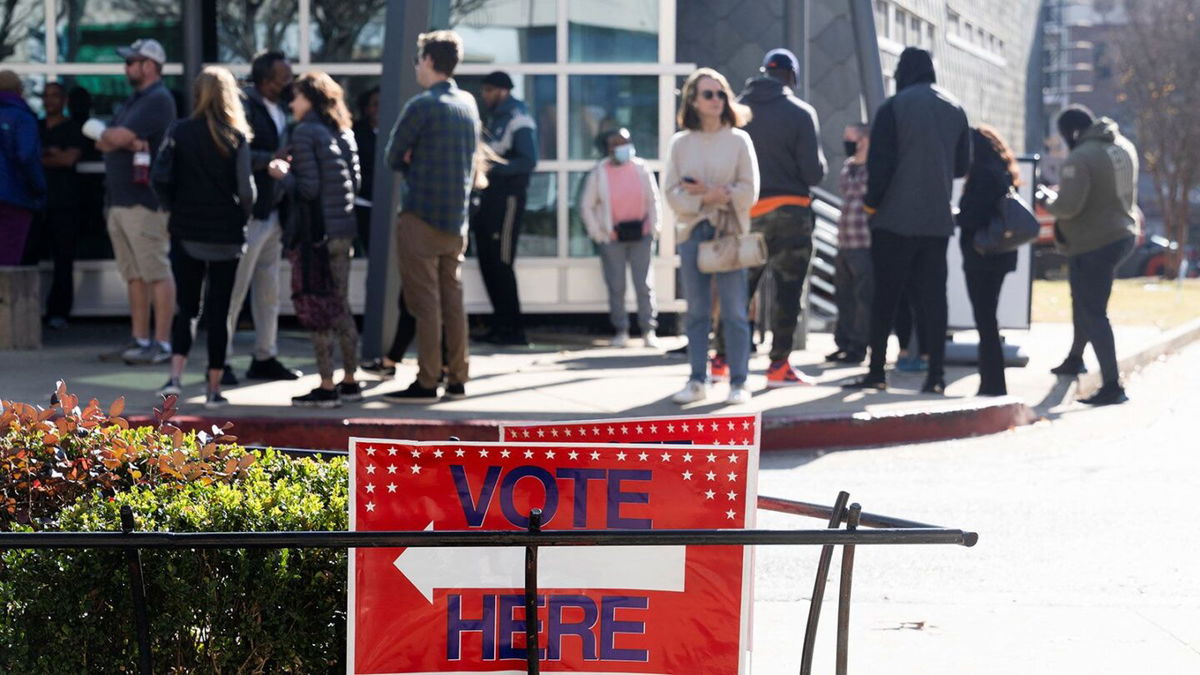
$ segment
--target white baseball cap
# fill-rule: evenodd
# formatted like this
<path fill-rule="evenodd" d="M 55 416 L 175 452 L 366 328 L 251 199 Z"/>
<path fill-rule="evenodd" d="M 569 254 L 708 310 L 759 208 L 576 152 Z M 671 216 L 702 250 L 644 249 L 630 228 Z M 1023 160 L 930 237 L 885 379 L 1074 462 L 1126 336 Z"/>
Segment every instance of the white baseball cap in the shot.
<path fill-rule="evenodd" d="M 146 38 L 135 41 L 128 47 L 120 47 L 116 50 L 120 56 L 125 59 L 139 57 L 151 60 L 161 65 L 166 62 L 166 55 L 163 46 L 155 39 Z"/>

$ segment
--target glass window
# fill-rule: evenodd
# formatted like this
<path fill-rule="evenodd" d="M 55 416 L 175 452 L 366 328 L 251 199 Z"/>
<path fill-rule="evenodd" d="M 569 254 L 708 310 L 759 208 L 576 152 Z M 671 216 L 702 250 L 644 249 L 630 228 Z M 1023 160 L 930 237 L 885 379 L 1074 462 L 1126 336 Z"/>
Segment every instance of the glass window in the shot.
<path fill-rule="evenodd" d="M 527 194 L 526 206 L 518 242 L 518 256 L 543 257 L 558 257 L 558 224 L 557 204 L 558 200 L 556 173 L 534 173 L 531 179 Z"/>
<path fill-rule="evenodd" d="M 595 147 L 595 139 L 599 132 L 622 126 L 628 128 L 639 155 L 645 158 L 657 158 L 659 142 L 658 127 L 658 76 L 602 75 L 571 75 L 569 79 L 569 158 L 574 159 L 598 158 L 602 154 Z"/>
<path fill-rule="evenodd" d="M 658 62 L 659 11 L 658 2 L 653 0 L 611 0 L 607 2 L 592 0 L 570 0 L 568 7 L 569 36 L 568 40 L 569 62 Z"/>
<path fill-rule="evenodd" d="M 260 2 L 216 2 L 216 43 L 218 59 L 223 62 L 242 63 L 251 61 L 257 53 L 267 50 L 281 51 L 294 61 L 298 55 L 297 0 L 268 0 Z"/>
<path fill-rule="evenodd" d="M 41 0 L 8 0 L 0 5 L 0 24 L 6 29 L 0 36 L 0 61 L 29 62 L 45 62 L 45 11 Z"/>
<path fill-rule="evenodd" d="M 133 90 L 125 76 L 121 75 L 68 75 L 60 78 L 68 89 L 78 86 L 86 90 L 92 97 L 91 116 L 106 119 L 111 117 L 117 108 L 132 95 Z M 177 107 L 177 114 L 183 113 L 184 95 L 181 76 L 165 76 L 162 81 L 175 98 Z"/>
<path fill-rule="evenodd" d="M 548 63 L 556 61 L 556 25 L 557 19 L 556 0 L 457 0 L 450 3 L 448 27 L 454 29 L 463 38 L 465 50 L 464 63 Z"/>
<path fill-rule="evenodd" d="M 140 38 L 154 38 L 163 45 L 169 61 L 177 62 L 182 60 L 181 3 L 174 0 L 64 0 L 59 3 L 58 30 L 59 61 L 97 63 L 122 61 L 115 48 L 127 45 Z"/>
<path fill-rule="evenodd" d="M 584 183 L 588 172 L 569 172 L 569 229 L 568 256 L 573 257 L 591 257 L 597 255 L 596 245 L 588 235 L 585 226 L 579 213 L 579 203 L 582 195 Z"/>
<path fill-rule="evenodd" d="M 906 44 L 906 37 L 907 15 L 905 11 L 897 9 L 895 12 L 895 18 L 892 26 L 893 30 L 891 38 L 901 44 Z"/>
<path fill-rule="evenodd" d="M 387 0 L 311 0 L 310 14 L 312 29 L 311 42 L 311 62 L 347 62 L 378 61 L 382 58 L 386 8 Z"/>
<path fill-rule="evenodd" d="M 555 75 L 513 75 L 514 87 L 512 95 L 525 102 L 534 118 L 537 128 L 539 160 L 551 160 L 557 158 L 556 129 L 556 98 Z M 482 76 L 474 75 L 456 75 L 455 80 L 462 89 L 474 95 L 480 108 L 481 116 L 486 116 L 480 93 Z"/>

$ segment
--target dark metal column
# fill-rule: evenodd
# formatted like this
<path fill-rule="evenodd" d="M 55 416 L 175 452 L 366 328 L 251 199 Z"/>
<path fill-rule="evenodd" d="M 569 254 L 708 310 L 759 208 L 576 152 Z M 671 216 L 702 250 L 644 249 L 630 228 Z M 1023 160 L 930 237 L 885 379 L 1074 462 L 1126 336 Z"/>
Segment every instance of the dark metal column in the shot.
<path fill-rule="evenodd" d="M 185 0 L 182 4 L 183 36 L 183 82 L 182 91 L 188 111 L 194 105 L 192 83 L 200 72 L 203 64 L 203 47 L 202 43 L 203 27 L 203 17 L 201 0 Z"/>
<path fill-rule="evenodd" d="M 371 219 L 371 238 L 362 342 L 363 358 L 381 357 L 394 332 L 398 313 L 399 282 L 395 252 L 394 219 L 400 186 L 398 176 L 387 164 L 384 150 L 404 101 L 419 92 L 412 63 L 416 52 L 416 36 L 430 24 L 430 1 L 411 1 L 404 2 L 387 2 L 383 67 L 380 89 L 380 110 Z"/>
<path fill-rule="evenodd" d="M 873 9 L 871 0 L 849 0 L 850 15 L 854 32 L 858 66 L 862 90 L 866 105 L 868 121 L 872 121 L 877 110 L 885 99 L 884 83 L 875 28 Z"/>

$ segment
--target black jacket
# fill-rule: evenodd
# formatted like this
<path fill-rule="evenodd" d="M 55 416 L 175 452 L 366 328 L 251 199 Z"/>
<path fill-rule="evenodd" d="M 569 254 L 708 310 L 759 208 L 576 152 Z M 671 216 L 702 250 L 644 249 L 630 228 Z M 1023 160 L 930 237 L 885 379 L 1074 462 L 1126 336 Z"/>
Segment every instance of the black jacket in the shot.
<path fill-rule="evenodd" d="M 326 235 L 330 237 L 354 237 L 357 232 L 357 222 L 354 212 L 354 200 L 362 179 L 354 134 L 349 130 L 335 131 L 323 122 L 315 112 L 310 112 L 293 128 L 291 138 L 292 166 L 283 183 L 284 189 L 305 200 L 319 200 Z"/>
<path fill-rule="evenodd" d="M 812 106 L 793 95 L 792 90 L 779 81 L 768 77 L 751 80 L 739 98 L 740 102 L 749 106 L 753 117 L 743 129 L 752 137 L 761 179 L 760 198 L 775 196 L 808 196 L 812 185 L 819 184 L 825 176 L 828 167 L 819 142 L 819 127 L 816 113 Z"/>
<path fill-rule="evenodd" d="M 276 181 L 269 175 L 268 166 L 275 154 L 283 145 L 283 141 L 260 93 L 252 85 L 244 90 L 244 107 L 248 123 L 253 133 L 253 138 L 250 144 L 251 162 L 257 194 L 252 217 L 261 220 L 267 219 L 274 208 L 278 205 L 280 197 L 276 190 Z"/>
<path fill-rule="evenodd" d="M 170 208 L 168 228 L 173 237 L 186 241 L 220 244 L 240 244 L 245 242 L 244 231 L 256 195 L 251 177 L 249 145 L 239 135 L 237 148 L 228 148 L 227 154 L 221 155 L 204 119 L 189 118 L 174 125 L 168 133 L 155 175 L 155 188 Z M 162 161 L 166 153 L 173 153 L 170 162 Z"/>
<path fill-rule="evenodd" d="M 1014 251 L 993 255 L 982 255 L 975 250 L 973 243 L 976 230 L 989 224 L 999 201 L 1013 185 L 1012 176 L 1005 162 L 987 139 L 977 129 L 971 129 L 973 160 L 959 203 L 959 211 L 956 220 L 960 230 L 960 245 L 963 257 L 963 267 L 967 270 L 989 270 L 994 272 L 1005 273 L 1016 270 L 1018 252 Z"/>
<path fill-rule="evenodd" d="M 965 176 L 970 166 L 971 146 L 967 117 L 963 109 L 951 95 L 938 87 L 930 53 L 916 48 L 907 48 L 902 54 L 896 72 L 897 93 L 879 108 L 871 134 L 868 161 L 868 190 L 863 203 L 877 212 L 870 219 L 870 228 L 889 231 L 899 235 L 949 237 L 954 229 L 951 201 L 953 179 Z"/>

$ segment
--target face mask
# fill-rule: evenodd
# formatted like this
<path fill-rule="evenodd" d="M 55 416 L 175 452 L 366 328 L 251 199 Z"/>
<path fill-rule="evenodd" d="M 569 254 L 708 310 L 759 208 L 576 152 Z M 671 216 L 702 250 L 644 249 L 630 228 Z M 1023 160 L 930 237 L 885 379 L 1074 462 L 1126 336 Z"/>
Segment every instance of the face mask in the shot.
<path fill-rule="evenodd" d="M 1066 139 L 1066 143 L 1069 149 L 1074 149 L 1077 145 L 1079 141 L 1079 137 L 1081 132 L 1076 132 Z"/>
<path fill-rule="evenodd" d="M 613 154 L 614 161 L 619 164 L 623 164 L 628 162 L 636 155 L 633 144 L 626 144 L 617 147 L 614 149 Z"/>
<path fill-rule="evenodd" d="M 854 156 L 857 152 L 858 148 L 858 142 L 854 141 L 844 140 L 844 148 L 846 156 L 850 157 Z"/>
<path fill-rule="evenodd" d="M 294 97 L 294 84 L 289 84 L 280 91 L 279 98 L 280 103 L 288 106 Z"/>

